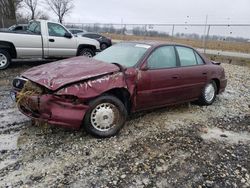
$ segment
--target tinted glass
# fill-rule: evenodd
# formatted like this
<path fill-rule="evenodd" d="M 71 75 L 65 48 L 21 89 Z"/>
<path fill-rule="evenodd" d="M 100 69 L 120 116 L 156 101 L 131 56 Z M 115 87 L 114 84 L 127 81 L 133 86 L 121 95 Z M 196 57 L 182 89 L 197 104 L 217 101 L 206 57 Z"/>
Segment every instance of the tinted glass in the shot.
<path fill-rule="evenodd" d="M 193 51 L 193 49 L 185 47 L 182 47 L 178 46 L 177 48 L 176 46 L 177 52 L 178 52 L 181 66 L 190 66 L 198 64 L 196 63 L 196 59 L 195 55 Z"/>
<path fill-rule="evenodd" d="M 53 36 L 64 37 L 67 32 L 61 25 L 53 23 L 48 23 L 48 26 L 49 36 Z"/>
<path fill-rule="evenodd" d="M 93 33 L 93 38 L 97 38 L 95 39 L 102 37 L 100 35 L 94 34 Z"/>
<path fill-rule="evenodd" d="M 152 53 L 148 59 L 148 68 L 153 69 L 167 68 L 176 67 L 176 56 L 175 51 L 173 46 L 164 46 L 166 47 L 161 47 L 157 49 Z"/>
<path fill-rule="evenodd" d="M 137 63 L 140 59 L 151 46 L 142 44 L 128 43 L 121 43 L 112 46 L 109 48 L 96 55 L 94 58 L 95 59 L 110 63 L 118 63 L 126 67 L 131 67 L 137 64 Z"/>
<path fill-rule="evenodd" d="M 202 64 L 204 64 L 204 62 L 202 58 L 201 59 L 200 55 L 197 55 L 199 54 L 195 52 L 196 57 L 197 61 L 197 63 L 201 65 Z"/>
<path fill-rule="evenodd" d="M 90 34 L 83 34 L 82 36 L 90 38 L 92 38 L 92 35 Z"/>
<path fill-rule="evenodd" d="M 75 30 L 71 30 L 69 31 L 73 34 L 76 34 Z"/>

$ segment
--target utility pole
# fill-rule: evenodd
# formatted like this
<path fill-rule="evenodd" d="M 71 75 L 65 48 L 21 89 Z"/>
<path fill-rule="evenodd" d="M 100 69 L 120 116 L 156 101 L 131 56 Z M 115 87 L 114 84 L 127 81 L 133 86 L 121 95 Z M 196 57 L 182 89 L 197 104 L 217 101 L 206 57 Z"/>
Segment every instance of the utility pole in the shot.
<path fill-rule="evenodd" d="M 205 25 L 203 39 L 203 43 L 204 53 L 206 53 L 206 34 L 208 19 L 208 15 L 206 15 Z"/>

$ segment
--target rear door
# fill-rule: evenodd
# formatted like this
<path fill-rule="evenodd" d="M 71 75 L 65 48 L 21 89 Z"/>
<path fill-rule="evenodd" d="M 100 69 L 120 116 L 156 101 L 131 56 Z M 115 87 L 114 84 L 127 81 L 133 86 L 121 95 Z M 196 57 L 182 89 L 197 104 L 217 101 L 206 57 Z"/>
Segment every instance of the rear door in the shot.
<path fill-rule="evenodd" d="M 48 22 L 47 26 L 48 28 L 48 42 L 49 54 L 48 52 L 49 57 L 71 57 L 76 55 L 77 49 L 77 43 L 74 37 L 72 36 L 71 38 L 67 38 L 66 39 L 65 34 L 69 32 L 62 26 L 59 24 Z"/>
<path fill-rule="evenodd" d="M 181 84 L 179 80 L 180 75 L 177 58 L 174 46 L 163 46 L 158 48 L 154 51 L 152 53 L 147 60 L 147 70 L 140 70 L 138 78 L 137 87 L 137 92 L 136 109 L 146 109 L 159 106 L 162 106 L 166 104 L 175 103 L 178 101 L 180 93 L 182 92 Z"/>
<path fill-rule="evenodd" d="M 191 48 L 182 46 L 176 46 L 176 50 L 178 55 L 178 57 L 180 64 L 179 72 L 180 76 L 179 81 L 181 82 L 182 86 L 182 92 L 180 97 L 184 100 L 188 100 L 198 98 L 201 94 L 201 92 L 207 80 L 207 67 L 204 62 L 200 55 Z"/>

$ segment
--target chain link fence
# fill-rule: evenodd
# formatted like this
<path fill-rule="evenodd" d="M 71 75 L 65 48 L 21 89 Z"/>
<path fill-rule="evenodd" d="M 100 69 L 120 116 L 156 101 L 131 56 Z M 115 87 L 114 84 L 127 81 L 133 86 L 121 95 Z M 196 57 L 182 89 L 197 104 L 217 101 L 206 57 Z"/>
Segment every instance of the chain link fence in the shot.
<path fill-rule="evenodd" d="M 183 43 L 198 48 L 201 52 L 217 55 L 222 55 L 243 57 L 250 58 L 250 24 L 182 24 L 109 24 L 87 23 L 66 23 L 65 25 L 68 27 L 80 28 L 89 32 L 93 32 L 102 33 L 107 36 L 111 38 L 115 41 L 126 40 L 160 40 L 173 42 L 178 43 Z"/>

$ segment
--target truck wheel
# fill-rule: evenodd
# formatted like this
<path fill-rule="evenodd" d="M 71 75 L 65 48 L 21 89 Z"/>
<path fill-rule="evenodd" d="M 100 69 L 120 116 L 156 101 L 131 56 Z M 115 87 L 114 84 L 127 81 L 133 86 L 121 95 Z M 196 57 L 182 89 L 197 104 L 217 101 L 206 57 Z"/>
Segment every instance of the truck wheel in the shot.
<path fill-rule="evenodd" d="M 93 52 L 94 51 L 89 48 L 84 48 L 80 50 L 79 53 L 80 56 L 85 56 L 91 58 L 93 57 L 95 53 Z"/>
<path fill-rule="evenodd" d="M 11 62 L 11 58 L 8 52 L 4 50 L 0 49 L 0 70 L 6 69 L 10 64 Z"/>
<path fill-rule="evenodd" d="M 118 133 L 125 123 L 127 116 L 127 111 L 123 103 L 117 98 L 111 95 L 105 95 L 97 98 L 91 101 L 89 104 L 90 107 L 86 114 L 84 118 L 84 127 L 86 131 L 95 136 L 100 137 L 109 137 L 113 136 Z"/>

